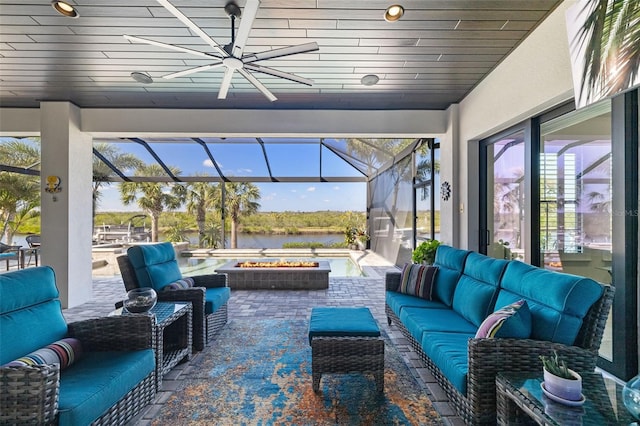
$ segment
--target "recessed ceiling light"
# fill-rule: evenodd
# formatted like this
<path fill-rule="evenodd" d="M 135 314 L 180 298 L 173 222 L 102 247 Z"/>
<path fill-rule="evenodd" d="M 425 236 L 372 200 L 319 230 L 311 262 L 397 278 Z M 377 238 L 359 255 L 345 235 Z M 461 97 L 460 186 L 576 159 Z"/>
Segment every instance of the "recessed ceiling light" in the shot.
<path fill-rule="evenodd" d="M 378 83 L 379 82 L 379 78 L 377 75 L 369 74 L 370 75 L 366 75 L 361 78 L 361 84 L 362 84 L 366 86 L 372 86 Z"/>
<path fill-rule="evenodd" d="M 133 72 L 129 75 L 136 81 L 140 83 L 146 84 L 150 84 L 153 83 L 153 78 L 148 74 L 144 72 Z"/>
<path fill-rule="evenodd" d="M 387 8 L 384 15 L 384 19 L 389 22 L 393 22 L 398 20 L 402 17 L 404 13 L 404 9 L 402 5 L 394 4 L 396 5 L 392 5 Z"/>
<path fill-rule="evenodd" d="M 51 3 L 52 7 L 59 13 L 64 16 L 74 18 L 78 18 L 79 14 L 75 8 L 71 5 L 63 1 L 59 0 L 52 0 Z"/>

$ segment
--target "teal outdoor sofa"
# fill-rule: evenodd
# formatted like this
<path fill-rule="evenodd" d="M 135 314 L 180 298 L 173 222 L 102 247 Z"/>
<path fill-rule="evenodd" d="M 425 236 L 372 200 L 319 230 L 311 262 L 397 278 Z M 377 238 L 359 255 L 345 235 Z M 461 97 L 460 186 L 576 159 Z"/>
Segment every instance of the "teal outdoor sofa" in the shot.
<path fill-rule="evenodd" d="M 144 315 L 104 317 L 67 324 L 63 316 L 53 269 L 45 266 L 0 274 L 0 424 L 52 424 L 82 426 L 93 424 L 116 425 L 125 424 L 155 398 L 155 359 L 153 349 L 156 335 L 152 331 L 152 317 Z"/>
<path fill-rule="evenodd" d="M 569 366 L 578 371 L 594 371 L 606 321 L 613 297 L 613 288 L 583 277 L 545 270 L 517 261 L 494 259 L 477 253 L 442 245 L 437 250 L 434 265 L 437 269 L 429 292 L 418 297 L 401 286 L 408 274 L 394 271 L 386 273 L 386 313 L 389 324 L 396 324 L 418 353 L 421 359 L 443 388 L 456 412 L 467 424 L 496 424 L 495 375 L 502 371 L 543 372 L 539 354 L 548 355 L 555 350 L 566 359 Z M 490 323 L 506 311 L 510 312 L 519 322 L 501 329 L 492 337 L 482 337 Z M 525 309 L 520 308 L 525 300 Z"/>
<path fill-rule="evenodd" d="M 121 274 L 127 291 L 141 287 L 150 287 L 157 291 L 159 301 L 165 301 L 170 302 L 183 301 L 191 302 L 193 309 L 193 348 L 197 351 L 203 350 L 205 346 L 222 328 L 228 322 L 228 302 L 231 295 L 227 275 L 218 273 L 187 277 L 183 277 L 178 265 L 173 245 L 169 242 L 137 245 L 128 248 L 127 254 L 117 258 Z M 181 288 L 185 278 L 193 278 L 193 286 L 188 288 Z"/>

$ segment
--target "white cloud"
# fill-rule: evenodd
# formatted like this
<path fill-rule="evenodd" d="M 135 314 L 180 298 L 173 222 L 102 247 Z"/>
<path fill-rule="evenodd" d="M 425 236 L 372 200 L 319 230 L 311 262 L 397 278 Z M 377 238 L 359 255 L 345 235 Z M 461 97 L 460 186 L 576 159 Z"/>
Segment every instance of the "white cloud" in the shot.
<path fill-rule="evenodd" d="M 291 190 L 291 192 L 296 193 L 297 191 L 298 190 L 295 189 Z"/>
<path fill-rule="evenodd" d="M 340 186 L 334 186 L 333 189 L 336 190 L 340 190 Z"/>
<path fill-rule="evenodd" d="M 308 192 L 312 192 L 316 190 L 316 187 L 315 187 L 311 186 L 313 187 L 308 187 L 307 190 Z"/>
<path fill-rule="evenodd" d="M 238 173 L 241 174 L 245 173 L 247 174 L 251 174 L 253 170 L 252 169 L 240 168 L 242 169 L 238 169 Z"/>
<path fill-rule="evenodd" d="M 207 159 L 202 162 L 203 166 L 212 168 L 214 167 L 213 162 L 209 159 Z"/>
<path fill-rule="evenodd" d="M 322 200 L 326 203 L 330 203 L 332 201 L 328 199 L 326 199 Z"/>

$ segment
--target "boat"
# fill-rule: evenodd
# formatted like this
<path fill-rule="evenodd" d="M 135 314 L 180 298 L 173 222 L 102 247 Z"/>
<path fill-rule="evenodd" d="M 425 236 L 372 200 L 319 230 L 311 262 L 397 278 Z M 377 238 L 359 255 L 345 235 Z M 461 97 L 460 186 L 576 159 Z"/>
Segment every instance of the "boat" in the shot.
<path fill-rule="evenodd" d="M 145 226 L 145 220 L 147 216 L 143 214 L 131 216 L 125 223 L 118 225 L 111 225 L 105 224 L 94 227 L 94 233 L 93 238 L 94 244 L 101 244 L 117 242 L 147 242 L 151 241 L 151 232 Z"/>

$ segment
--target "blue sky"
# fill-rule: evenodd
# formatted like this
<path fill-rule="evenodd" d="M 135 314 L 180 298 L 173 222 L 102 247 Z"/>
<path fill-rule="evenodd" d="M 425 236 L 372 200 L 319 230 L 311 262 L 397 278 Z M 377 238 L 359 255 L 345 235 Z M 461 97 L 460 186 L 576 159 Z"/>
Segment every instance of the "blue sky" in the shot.
<path fill-rule="evenodd" d="M 316 180 L 319 176 L 328 177 L 362 177 L 362 174 L 325 147 L 320 147 L 318 139 L 296 139 L 296 144 L 286 139 L 271 139 L 265 138 L 264 151 L 254 138 L 235 138 L 231 139 L 203 138 L 223 175 L 239 177 L 269 177 L 269 170 L 274 177 L 307 177 Z M 362 211 L 366 210 L 366 187 L 365 183 L 324 182 L 302 183 L 281 183 L 254 183 L 261 190 L 260 211 L 290 211 L 347 210 Z M 150 142 L 149 145 L 167 165 L 178 169 L 183 176 L 205 175 L 212 176 L 219 176 L 214 164 L 200 145 L 178 139 Z M 104 189 L 98 211 L 123 211 L 138 210 L 137 205 L 122 206 L 117 183 Z M 147 164 L 156 164 L 155 160 L 143 146 L 129 141 L 115 143 L 120 151 L 133 154 Z M 265 152 L 269 161 L 268 166 L 265 160 Z"/>
<path fill-rule="evenodd" d="M 260 211 L 319 211 L 323 210 L 352 211 L 366 211 L 366 188 L 365 183 L 257 183 L 261 193 Z M 139 207 L 135 204 L 128 206 L 123 206 L 120 200 L 120 195 L 117 183 L 103 189 L 98 211 L 140 211 Z"/>

